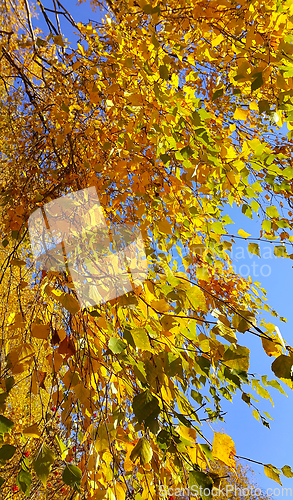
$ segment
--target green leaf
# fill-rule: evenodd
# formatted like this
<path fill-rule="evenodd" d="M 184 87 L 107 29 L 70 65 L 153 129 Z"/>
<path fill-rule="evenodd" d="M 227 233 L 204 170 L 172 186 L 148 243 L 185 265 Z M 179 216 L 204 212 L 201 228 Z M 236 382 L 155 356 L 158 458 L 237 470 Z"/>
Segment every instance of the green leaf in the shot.
<path fill-rule="evenodd" d="M 109 340 L 108 346 L 111 351 L 115 354 L 120 354 L 127 346 L 127 344 L 123 342 L 120 338 L 112 337 Z"/>
<path fill-rule="evenodd" d="M 271 366 L 272 370 L 277 377 L 279 378 L 292 379 L 292 373 L 293 359 L 291 356 L 281 355 L 275 359 Z"/>
<path fill-rule="evenodd" d="M 223 357 L 224 359 L 225 365 L 229 367 L 238 371 L 243 371 L 247 372 L 249 368 L 249 358 L 250 350 L 243 346 L 232 344 L 225 352 Z"/>
<path fill-rule="evenodd" d="M 39 47 L 43 47 L 47 45 L 47 41 L 42 39 L 39 37 L 37 37 L 36 41 L 36 45 Z"/>
<path fill-rule="evenodd" d="M 153 8 L 151 4 L 145 4 L 142 8 L 143 12 L 145 12 L 147 14 L 151 14 L 153 12 Z"/>
<path fill-rule="evenodd" d="M 92 311 L 88 311 L 89 314 L 93 317 L 101 317 L 101 315 L 98 311 L 94 310 Z"/>
<path fill-rule="evenodd" d="M 269 112 L 270 110 L 270 105 L 268 101 L 263 99 L 258 102 L 259 112 L 260 114 L 264 112 Z"/>
<path fill-rule="evenodd" d="M 68 310 L 71 314 L 75 314 L 76 313 L 80 310 L 80 306 L 78 301 L 71 294 L 67 293 L 63 293 L 59 296 L 54 294 L 54 297 L 61 303 L 64 308 Z"/>
<path fill-rule="evenodd" d="M 33 466 L 36 473 L 39 478 L 44 486 L 46 486 L 47 478 L 49 474 L 51 469 L 51 465 L 55 462 L 55 457 L 53 453 L 46 445 L 42 445 L 40 449 L 36 460 L 34 461 Z"/>
<path fill-rule="evenodd" d="M 8 432 L 13 428 L 14 424 L 11 420 L 7 418 L 2 415 L 0 415 L 0 434 L 3 434 Z"/>
<path fill-rule="evenodd" d="M 5 379 L 5 385 L 7 393 L 9 393 L 13 386 L 15 382 L 15 380 L 13 376 L 11 376 Z"/>
<path fill-rule="evenodd" d="M 61 108 L 64 112 L 69 113 L 70 109 L 69 108 L 66 104 L 62 102 L 61 107 Z"/>
<path fill-rule="evenodd" d="M 241 399 L 249 405 L 250 405 L 250 397 L 247 393 L 243 392 L 241 397 L 243 398 Z"/>
<path fill-rule="evenodd" d="M 163 65 L 162 64 L 159 68 L 160 77 L 165 80 L 169 80 L 169 72 L 167 66 Z"/>
<path fill-rule="evenodd" d="M 0 478 L 0 489 L 2 487 L 6 480 L 7 479 L 5 479 L 1 477 Z"/>
<path fill-rule="evenodd" d="M 180 154 L 181 154 L 183 158 L 187 159 L 194 154 L 194 150 L 188 145 L 186 146 L 180 150 Z"/>
<path fill-rule="evenodd" d="M 266 475 L 266 476 L 280 484 L 282 487 L 282 484 L 280 480 L 279 475 L 276 468 L 270 464 L 268 464 L 264 466 L 264 471 Z"/>
<path fill-rule="evenodd" d="M 249 243 L 248 247 L 248 251 L 251 253 L 260 257 L 259 246 L 258 244 L 254 243 Z"/>
<path fill-rule="evenodd" d="M 140 458 L 140 462 L 142 466 L 150 462 L 151 459 L 153 454 L 152 449 L 148 440 L 144 438 L 140 438 L 138 442 L 135 446 L 130 455 L 130 459 L 134 462 L 137 458 Z"/>
<path fill-rule="evenodd" d="M 161 154 L 160 157 L 160 159 L 164 162 L 162 163 L 167 164 L 171 159 L 170 155 L 166 154 Z"/>
<path fill-rule="evenodd" d="M 156 439 L 158 445 L 161 450 L 164 451 L 168 449 L 171 443 L 171 436 L 170 432 L 165 429 L 162 429 L 157 436 Z"/>
<path fill-rule="evenodd" d="M 214 483 L 210 476 L 200 471 L 192 470 L 189 474 L 189 486 L 193 494 L 194 495 L 199 494 L 202 500 L 212 500 L 212 490 Z"/>
<path fill-rule="evenodd" d="M 212 451 L 209 445 L 204 443 L 199 443 L 199 445 L 202 450 L 207 458 L 212 461 L 214 460 L 214 458 L 212 454 Z"/>
<path fill-rule="evenodd" d="M 192 112 L 191 119 L 192 123 L 197 127 L 201 125 L 201 118 L 197 110 L 196 110 Z"/>
<path fill-rule="evenodd" d="M 21 470 L 18 474 L 16 479 L 16 483 L 22 492 L 27 496 L 29 496 L 30 489 L 32 481 L 32 478 L 30 473 L 29 472 L 22 469 Z"/>
<path fill-rule="evenodd" d="M 62 477 L 63 482 L 67 485 L 71 487 L 75 490 L 79 492 L 80 492 L 80 488 L 82 475 L 82 471 L 76 466 L 75 465 L 67 464 L 63 472 Z"/>
<path fill-rule="evenodd" d="M 3 462 L 4 462 L 11 459 L 13 456 L 16 450 L 16 447 L 12 445 L 6 444 L 4 444 L 0 449 L 0 461 Z"/>
<path fill-rule="evenodd" d="M 262 86 L 264 82 L 263 81 L 262 73 L 258 73 L 255 75 L 256 77 L 252 83 L 251 86 L 251 91 L 252 91 L 256 90 Z"/>
<path fill-rule="evenodd" d="M 123 333 L 123 337 L 127 342 L 130 346 L 131 345 L 135 350 L 136 346 L 134 342 L 133 338 L 129 329 L 126 328 Z"/>
<path fill-rule="evenodd" d="M 222 96 L 224 92 L 224 87 L 220 88 L 222 89 L 218 89 L 213 93 L 212 100 L 213 101 Z"/>
<path fill-rule="evenodd" d="M 146 392 L 141 393 L 134 397 L 132 405 L 135 416 L 138 422 L 141 423 L 149 417 L 158 416 L 160 410 L 157 398 L 153 397 L 149 390 L 144 391 Z"/>
<path fill-rule="evenodd" d="M 290 466 L 286 465 L 281 469 L 284 475 L 289 478 L 293 477 L 293 473 Z"/>
<path fill-rule="evenodd" d="M 234 315 L 232 320 L 232 324 L 239 332 L 243 333 L 251 328 L 257 324 L 254 313 L 253 313 L 249 311 L 241 310 L 238 315 L 237 313 Z"/>
<path fill-rule="evenodd" d="M 63 47 L 64 47 L 64 43 L 63 39 L 61 35 L 57 35 L 52 37 L 55 44 L 56 45 Z"/>
<path fill-rule="evenodd" d="M 61 454 L 61 459 L 64 460 L 67 454 L 68 449 L 64 443 L 61 440 L 58 436 L 59 435 L 55 435 L 55 439 Z"/>
<path fill-rule="evenodd" d="M 209 372 L 211 365 L 211 364 L 210 360 L 205 357 L 201 356 L 197 356 L 195 359 L 194 364 L 194 370 L 201 375 L 204 376 L 208 377 L 209 376 Z"/>

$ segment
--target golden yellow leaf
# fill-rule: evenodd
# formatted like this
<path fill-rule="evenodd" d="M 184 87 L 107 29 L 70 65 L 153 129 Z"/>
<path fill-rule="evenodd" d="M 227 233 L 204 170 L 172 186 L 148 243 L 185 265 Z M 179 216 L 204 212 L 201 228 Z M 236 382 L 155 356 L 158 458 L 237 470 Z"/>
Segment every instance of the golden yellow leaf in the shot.
<path fill-rule="evenodd" d="M 249 110 L 247 110 L 240 108 L 236 108 L 233 118 L 236 120 L 246 120 L 249 113 Z"/>
<path fill-rule="evenodd" d="M 271 464 L 266 464 L 268 465 L 264 465 L 264 471 L 266 476 L 280 484 L 282 487 L 281 479 L 280 481 L 279 475 L 276 470 Z"/>
<path fill-rule="evenodd" d="M 160 219 L 157 223 L 159 230 L 165 234 L 171 235 L 172 233 L 172 228 L 170 223 L 165 219 Z"/>
<path fill-rule="evenodd" d="M 157 301 L 152 301 L 151 306 L 157 311 L 162 313 L 164 312 L 168 312 L 169 310 L 169 304 L 163 299 L 161 299 Z"/>
<path fill-rule="evenodd" d="M 181 425 L 179 425 L 176 430 L 183 438 L 191 442 L 191 443 L 195 443 L 197 436 L 197 431 L 194 429 Z"/>
<path fill-rule="evenodd" d="M 9 330 L 13 330 L 19 328 L 23 328 L 25 325 L 23 321 L 23 317 L 21 312 L 17 313 L 12 313 L 10 314 L 8 319 L 9 323 Z"/>
<path fill-rule="evenodd" d="M 235 469 L 235 458 L 236 452 L 234 443 L 231 437 L 225 434 L 219 433 L 215 433 L 214 436 L 212 449 L 212 453 L 215 458 L 220 460 L 228 466 Z"/>
<path fill-rule="evenodd" d="M 218 36 L 211 41 L 212 47 L 214 47 L 218 45 L 223 41 L 225 37 L 221 34 L 218 35 Z"/>
<path fill-rule="evenodd" d="M 239 236 L 246 238 L 250 236 L 252 235 L 246 232 L 242 229 L 239 229 L 238 232 Z"/>
<path fill-rule="evenodd" d="M 196 464 L 203 469 L 206 469 L 208 465 L 209 465 L 205 455 L 202 450 L 199 444 L 197 444 L 193 447 L 188 447 L 188 453 L 191 460 L 193 464 Z"/>
<path fill-rule="evenodd" d="M 265 351 L 268 356 L 272 356 L 277 357 L 282 354 L 283 354 L 283 350 L 281 346 L 272 340 L 267 339 L 263 337 L 262 338 L 262 344 Z"/>
<path fill-rule="evenodd" d="M 24 429 L 22 431 L 23 434 L 28 437 L 37 438 L 41 437 L 41 434 L 38 428 L 38 427 L 37 423 L 35 423 L 28 427 L 27 427 Z"/>

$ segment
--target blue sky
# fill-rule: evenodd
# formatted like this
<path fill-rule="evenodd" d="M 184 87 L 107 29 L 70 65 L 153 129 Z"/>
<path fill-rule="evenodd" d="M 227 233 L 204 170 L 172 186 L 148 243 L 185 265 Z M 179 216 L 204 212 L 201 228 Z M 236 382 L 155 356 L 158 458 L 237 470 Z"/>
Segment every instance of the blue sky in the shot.
<path fill-rule="evenodd" d="M 270 422 L 270 430 L 265 427 L 252 416 L 252 409 L 236 395 L 233 403 L 224 400 L 222 404 L 223 410 L 228 412 L 225 416 L 225 423 L 213 424 L 212 429 L 217 430 L 223 429 L 234 439 L 237 454 L 258 461 L 272 464 L 280 468 L 285 465 L 293 466 L 293 435 L 291 427 L 292 395 L 290 389 L 283 384 L 285 390 L 289 397 L 282 395 L 275 389 L 269 388 L 275 404 L 274 409 L 269 401 L 262 401 L 258 405 L 260 409 L 268 411 L 274 420 Z M 280 315 L 287 318 L 288 322 L 284 323 L 269 315 L 265 315 L 266 320 L 278 325 L 285 340 L 289 344 L 293 344 L 293 333 L 292 329 L 293 317 L 292 297 L 293 281 L 292 260 L 273 257 L 273 245 L 265 242 L 260 244 L 260 250 L 264 257 L 253 256 L 247 251 L 248 241 L 242 240 L 236 240 L 235 247 L 233 251 L 233 261 L 237 271 L 246 275 L 248 271 L 254 281 L 259 281 L 267 291 L 268 304 L 274 308 Z M 246 345 L 251 350 L 251 361 L 250 372 L 268 375 L 269 380 L 275 377 L 270 368 L 273 359 L 268 357 L 263 350 L 260 339 L 255 336 L 246 333 L 242 341 L 242 333 L 238 335 L 240 344 Z M 229 233 L 237 235 L 238 228 L 244 229 L 254 237 L 259 238 L 260 222 L 251 220 L 244 216 L 237 207 L 233 206 L 224 210 L 236 224 L 228 226 Z M 99 12 L 93 14 L 88 1 L 77 7 L 71 0 L 62 2 L 77 22 L 88 22 L 89 19 L 99 21 L 100 17 Z M 257 474 L 257 481 L 263 489 L 278 487 L 278 484 L 265 476 L 262 465 L 250 464 Z M 67 21 L 62 21 L 62 31 L 65 36 L 72 40 L 72 28 Z M 47 27 L 42 20 L 33 19 L 33 26 L 43 26 L 44 34 L 48 34 Z M 288 479 L 282 476 L 283 486 L 293 488 L 293 479 Z M 51 8 L 51 1 L 47 0 L 44 5 Z M 210 436 L 212 438 L 212 430 Z"/>
<path fill-rule="evenodd" d="M 270 422 L 270 430 L 252 416 L 252 410 L 241 399 L 240 394 L 236 396 L 232 403 L 228 401 L 221 405 L 226 412 L 225 423 L 211 426 L 216 430 L 223 428 L 232 438 L 235 442 L 237 455 L 250 458 L 260 462 L 269 463 L 281 468 L 285 465 L 293 466 L 293 435 L 291 431 L 292 392 L 290 388 L 280 382 L 288 396 L 281 395 L 275 388 L 268 388 L 274 402 L 274 408 L 269 400 L 263 400 L 257 405 L 260 410 L 267 411 L 274 420 Z M 235 247 L 233 251 L 233 261 L 237 271 L 241 271 L 246 275 L 248 270 L 253 281 L 259 281 L 267 293 L 267 303 L 289 322 L 285 323 L 267 313 L 262 314 L 265 320 L 277 325 L 286 343 L 293 344 L 293 334 L 292 330 L 293 316 L 292 300 L 293 280 L 292 260 L 273 256 L 273 245 L 267 242 L 259 243 L 261 258 L 251 254 L 247 251 L 248 241 L 242 240 L 236 240 Z M 275 378 L 274 374 L 271 370 L 271 365 L 274 359 L 266 355 L 262 346 L 261 339 L 248 333 L 243 334 L 239 333 L 238 337 L 239 343 L 248 347 L 251 352 L 251 359 L 249 372 L 261 375 L 268 374 L 268 380 Z M 259 238 L 260 222 L 252 221 L 243 215 L 238 207 L 234 206 L 226 211 L 236 225 L 228 225 L 227 230 L 236 235 L 239 228 L 243 229 L 254 237 Z M 277 483 L 265 476 L 262 465 L 251 464 L 255 472 L 259 472 L 258 483 L 263 489 L 279 487 Z M 284 487 L 291 487 L 293 492 L 293 480 L 281 476 L 281 480 Z M 255 391 L 247 390 L 252 394 L 257 398 Z M 263 276 L 259 273 L 263 265 Z"/>

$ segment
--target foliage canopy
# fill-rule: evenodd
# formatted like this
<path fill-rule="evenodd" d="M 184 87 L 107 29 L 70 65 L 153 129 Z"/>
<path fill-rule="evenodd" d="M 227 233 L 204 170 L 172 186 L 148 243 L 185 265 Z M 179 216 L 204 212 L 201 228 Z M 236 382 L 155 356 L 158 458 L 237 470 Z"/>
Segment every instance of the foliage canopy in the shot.
<path fill-rule="evenodd" d="M 1 0 L 0 62 L 1 218 L 1 340 L 0 449 L 2 498 L 24 498 L 75 498 L 93 499 L 158 498 L 159 485 L 216 484 L 216 474 L 209 473 L 215 458 L 234 469 L 236 449 L 230 436 L 216 433 L 212 444 L 205 436 L 205 422 L 222 420 L 221 401 L 240 391 L 243 401 L 266 427 L 269 419 L 254 402 L 253 389 L 262 398 L 269 398 L 268 386 L 284 391 L 276 379 L 258 378 L 249 372 L 249 349 L 244 345 L 247 334 L 259 335 L 261 347 L 274 359 L 271 373 L 292 388 L 292 351 L 273 324 L 258 320 L 261 310 L 277 314 L 267 306 L 262 288 L 233 272 L 230 254 L 236 239 L 226 229 L 231 220 L 225 213 L 225 206 L 236 204 L 247 217 L 259 216 L 260 234 L 249 242 L 249 252 L 259 256 L 258 239 L 270 241 L 277 256 L 289 258 L 293 237 L 291 141 L 293 126 L 293 1 L 267 0 L 171 0 L 167 1 L 125 0 L 91 0 L 92 9 L 106 9 L 105 20 L 84 25 L 75 20 L 59 0 L 53 0 L 50 9 L 38 1 L 35 9 L 25 0 Z M 143 235 L 149 263 L 148 281 L 131 293 L 101 305 L 80 311 L 70 275 L 36 270 L 29 243 L 27 221 L 33 211 L 64 194 L 95 185 L 108 223 L 131 223 L 138 225 Z M 280 470 L 264 463 L 266 474 L 280 483 L 280 475 L 293 476 L 289 465 Z M 286 121 L 289 132 L 285 139 L 275 130 Z M 246 239 L 250 236 L 240 228 L 236 237 Z M 68 39 L 63 35 L 64 27 L 72 33 Z"/>

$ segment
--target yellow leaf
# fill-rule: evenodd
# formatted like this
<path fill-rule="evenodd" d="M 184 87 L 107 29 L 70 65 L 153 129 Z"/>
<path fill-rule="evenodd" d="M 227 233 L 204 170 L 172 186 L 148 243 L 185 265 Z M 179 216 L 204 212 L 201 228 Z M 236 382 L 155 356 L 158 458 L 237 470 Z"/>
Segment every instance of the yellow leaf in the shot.
<path fill-rule="evenodd" d="M 144 465 L 150 462 L 153 455 L 153 452 L 149 442 L 146 438 L 140 438 L 131 453 L 130 458 L 134 463 L 137 458 L 140 458 L 140 465 Z"/>
<path fill-rule="evenodd" d="M 23 317 L 21 312 L 17 313 L 11 313 L 9 316 L 9 330 L 11 330 L 19 328 L 23 328 L 25 325 L 23 321 Z"/>
<path fill-rule="evenodd" d="M 196 275 L 197 279 L 205 281 L 208 281 L 209 279 L 209 272 L 207 267 L 198 267 L 196 271 Z"/>
<path fill-rule="evenodd" d="M 160 300 L 151 302 L 151 305 L 155 310 L 162 313 L 164 312 L 168 312 L 169 310 L 169 305 L 164 299 L 160 299 Z"/>
<path fill-rule="evenodd" d="M 246 232 L 242 229 L 239 229 L 238 232 L 239 236 L 246 238 L 250 236 L 252 235 Z"/>
<path fill-rule="evenodd" d="M 194 429 L 181 425 L 179 425 L 176 430 L 183 438 L 191 442 L 191 443 L 195 443 L 197 436 L 197 431 Z"/>
<path fill-rule="evenodd" d="M 283 350 L 281 346 L 279 344 L 275 343 L 277 341 L 278 343 L 277 339 L 274 339 L 270 340 L 263 337 L 262 338 L 262 344 L 265 351 L 268 356 L 272 356 L 277 357 L 282 354 L 283 354 Z"/>
<path fill-rule="evenodd" d="M 234 443 L 231 437 L 225 434 L 219 433 L 215 433 L 214 435 L 212 451 L 213 456 L 227 465 L 228 467 L 235 468 L 235 458 L 236 452 Z"/>
<path fill-rule="evenodd" d="M 22 266 L 26 265 L 26 262 L 23 260 L 16 258 L 15 258 L 11 260 L 10 264 L 13 266 L 21 267 Z"/>
<path fill-rule="evenodd" d="M 249 104 L 249 108 L 254 111 L 258 111 L 259 110 L 259 106 L 257 102 L 253 101 Z"/>
<path fill-rule="evenodd" d="M 133 462 L 130 458 L 130 456 L 134 448 L 135 444 L 136 443 L 128 443 L 126 442 L 122 444 L 126 447 L 127 453 L 126 451 L 126 456 L 125 458 L 123 468 L 124 466 L 125 471 L 131 471 L 134 467 Z"/>
<path fill-rule="evenodd" d="M 78 48 L 80 52 L 84 57 L 85 55 L 85 51 L 83 46 L 79 43 L 77 44 L 78 46 Z"/>
<path fill-rule="evenodd" d="M 32 336 L 39 339 L 47 339 L 50 333 L 50 325 L 36 324 L 35 322 L 32 326 Z"/>
<path fill-rule="evenodd" d="M 202 450 L 199 444 L 196 444 L 195 447 L 189 448 L 188 449 L 188 453 L 190 458 L 194 465 L 195 464 L 196 464 L 203 469 L 207 469 L 208 462 L 205 455 Z"/>
<path fill-rule="evenodd" d="M 63 293 L 59 294 L 57 290 L 53 290 L 52 293 L 55 297 L 62 305 L 65 309 L 66 309 L 72 314 L 74 314 L 78 312 L 80 308 L 79 302 L 70 294 L 68 293 Z"/>
<path fill-rule="evenodd" d="M 271 479 L 272 479 L 278 483 L 282 486 L 282 484 L 279 477 L 278 473 L 276 472 L 274 467 L 270 464 L 268 464 L 264 466 L 264 471 L 267 477 L 268 477 Z"/>
<path fill-rule="evenodd" d="M 146 331 L 142 328 L 136 328 L 131 331 L 131 334 L 133 338 L 135 344 L 137 348 L 147 351 L 152 351 L 152 349 L 150 345 L 148 336 Z"/>
<path fill-rule="evenodd" d="M 214 47 L 218 45 L 224 40 L 224 36 L 221 34 L 219 34 L 216 38 L 211 41 L 212 47 Z"/>
<path fill-rule="evenodd" d="M 97 500 L 101 500 L 105 499 L 107 494 L 107 490 L 105 489 L 101 490 L 95 490 L 94 495 L 94 499 Z"/>
<path fill-rule="evenodd" d="M 246 120 L 249 112 L 249 110 L 245 110 L 241 108 L 236 108 L 233 118 L 236 120 Z"/>
<path fill-rule="evenodd" d="M 64 47 L 64 43 L 63 39 L 61 35 L 55 35 L 57 36 L 53 36 L 53 38 L 55 45 L 57 45 L 63 47 Z"/>
<path fill-rule="evenodd" d="M 170 223 L 165 219 L 162 219 L 158 221 L 157 224 L 160 231 L 166 234 L 172 234 L 172 228 Z"/>
<path fill-rule="evenodd" d="M 204 294 L 200 288 L 196 286 L 194 286 L 187 290 L 186 296 L 188 297 L 189 301 L 193 308 L 197 309 L 206 310 L 206 302 Z"/>
<path fill-rule="evenodd" d="M 40 431 L 39 431 L 37 423 L 34 424 L 30 426 L 25 428 L 22 432 L 25 436 L 35 438 L 40 438 L 41 436 Z"/>
<path fill-rule="evenodd" d="M 137 106 L 141 106 L 142 104 L 142 96 L 139 94 L 132 94 L 128 96 L 127 99 L 130 103 L 131 104 Z"/>
<path fill-rule="evenodd" d="M 246 38 L 246 50 L 247 50 L 251 47 L 254 36 L 254 25 L 250 25 L 247 31 Z"/>
<path fill-rule="evenodd" d="M 97 433 L 95 437 L 95 448 L 96 452 L 101 452 L 105 450 L 109 449 L 109 439 L 107 427 L 105 424 L 101 424 L 98 429 Z"/>

